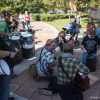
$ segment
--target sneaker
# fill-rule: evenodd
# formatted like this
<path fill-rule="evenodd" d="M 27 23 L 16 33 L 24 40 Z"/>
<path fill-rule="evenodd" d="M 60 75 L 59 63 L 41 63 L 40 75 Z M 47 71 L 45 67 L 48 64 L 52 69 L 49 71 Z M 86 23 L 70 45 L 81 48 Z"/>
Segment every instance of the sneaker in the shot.
<path fill-rule="evenodd" d="M 39 91 L 40 93 L 45 95 L 50 96 L 52 95 L 52 91 L 51 91 L 47 88 L 40 88 Z"/>
<path fill-rule="evenodd" d="M 17 74 L 13 74 L 12 77 L 13 79 L 17 77 Z"/>

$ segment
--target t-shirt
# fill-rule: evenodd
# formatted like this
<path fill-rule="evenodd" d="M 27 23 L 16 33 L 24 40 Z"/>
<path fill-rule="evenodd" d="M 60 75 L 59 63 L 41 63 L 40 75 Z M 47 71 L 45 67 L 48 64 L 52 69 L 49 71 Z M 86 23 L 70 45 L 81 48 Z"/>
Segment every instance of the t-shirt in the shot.
<path fill-rule="evenodd" d="M 30 21 L 30 16 L 29 15 L 25 15 L 25 22 Z"/>
<path fill-rule="evenodd" d="M 7 26 L 5 21 L 1 21 L 0 24 L 0 31 L 5 32 L 7 32 Z"/>
<path fill-rule="evenodd" d="M 19 15 L 19 22 L 24 22 L 24 15 Z"/>
<path fill-rule="evenodd" d="M 87 37 L 84 37 L 81 44 L 83 45 L 85 49 L 91 53 L 93 53 L 97 52 L 97 45 L 100 45 L 100 39 L 97 37 L 96 37 L 93 39 L 89 38 L 89 36 L 85 36 Z"/>
<path fill-rule="evenodd" d="M 46 48 L 44 47 L 40 56 L 41 56 L 41 60 L 39 61 L 36 66 L 38 75 L 42 76 L 42 77 L 46 76 L 45 72 L 46 73 L 50 74 L 48 72 L 48 65 L 54 61 L 52 53 Z M 40 62 L 41 61 L 41 64 Z"/>

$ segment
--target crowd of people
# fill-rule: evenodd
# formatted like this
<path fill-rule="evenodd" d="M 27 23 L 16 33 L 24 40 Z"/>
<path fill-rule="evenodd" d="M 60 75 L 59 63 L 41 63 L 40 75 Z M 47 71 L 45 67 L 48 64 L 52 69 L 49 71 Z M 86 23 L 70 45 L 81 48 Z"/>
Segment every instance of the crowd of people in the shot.
<path fill-rule="evenodd" d="M 13 73 L 15 72 L 13 70 L 14 66 L 14 59 L 16 55 L 16 54 L 12 48 L 11 49 L 9 42 L 10 44 L 9 40 L 10 42 L 9 38 L 10 39 L 9 37 L 14 34 L 16 35 L 20 30 L 19 26 L 22 24 L 23 25 L 22 21 L 21 23 L 20 20 L 20 15 L 19 18 L 16 18 L 16 16 L 12 14 L 8 11 L 4 11 L 0 13 L 0 70 L 1 68 L 2 70 L 2 72 L 0 72 L 0 100 L 15 100 L 15 98 L 14 97 L 10 97 L 10 86 L 12 78 L 13 78 L 17 75 Z M 26 25 L 26 28 L 31 27 L 29 26 L 30 24 L 30 18 L 27 11 L 25 11 L 24 18 L 24 24 L 23 29 L 24 29 Z M 9 68 L 10 74 L 6 74 L 6 69 L 4 68 L 3 69 L 1 67 L 1 63 L 3 67 L 6 67 L 8 66 Z M 3 60 L 3 65 L 2 63 Z"/>
<path fill-rule="evenodd" d="M 27 29 L 31 27 L 30 23 L 31 17 L 30 15 L 26 10 L 25 13 L 20 13 L 19 16 L 19 20 L 22 31 L 24 29 Z"/>
<path fill-rule="evenodd" d="M 87 76 L 88 76 L 89 72 L 95 72 L 96 70 L 96 55 L 98 48 L 98 47 L 100 44 L 100 20 L 98 20 L 97 25 L 96 27 L 95 23 L 94 25 L 93 18 L 89 17 L 88 22 L 86 28 L 85 36 L 83 38 L 80 44 L 80 47 L 83 51 L 82 57 L 82 61 L 80 62 L 75 58 L 74 53 L 74 46 L 69 40 L 72 40 L 75 36 L 76 33 L 79 33 L 80 24 L 79 20 L 77 23 L 76 19 L 71 23 L 62 28 L 62 32 L 61 30 L 58 35 L 55 39 L 48 39 L 46 43 L 42 49 L 40 55 L 39 59 L 36 65 L 36 69 L 38 76 L 39 76 L 44 79 L 49 80 L 49 83 L 47 88 L 40 88 L 40 93 L 48 95 L 52 95 L 54 93 L 58 93 L 62 100 L 83 100 L 83 97 L 82 90 L 74 84 L 73 83 L 70 79 L 74 80 L 77 73 L 81 73 L 81 77 L 83 78 Z M 30 16 L 26 10 L 25 13 L 25 14 L 20 13 L 19 16 L 18 20 L 12 15 L 9 14 L 11 13 L 5 12 L 1 13 L 0 24 L 0 60 L 3 59 L 8 65 L 10 69 L 10 75 L 5 75 L 7 74 L 0 75 L 0 100 L 14 100 L 14 98 L 12 97 L 10 97 L 10 85 L 13 74 L 13 68 L 14 66 L 13 59 L 15 56 L 15 54 L 11 49 L 8 44 L 8 33 L 18 32 L 19 31 L 19 27 L 20 25 L 22 29 L 30 28 L 31 27 L 30 22 Z M 72 34 L 70 39 L 68 40 L 66 38 L 66 34 Z M 54 70 L 55 66 L 57 68 L 57 72 L 56 74 Z M 69 78 L 65 73 L 66 72 L 68 74 Z M 61 67 L 66 71 L 64 72 Z"/>
<path fill-rule="evenodd" d="M 37 70 L 37 74 L 40 75 L 38 72 L 40 69 L 43 73 L 43 77 L 42 75 L 41 78 L 45 78 L 49 80 L 49 83 L 47 88 L 43 88 L 45 87 L 39 89 L 39 92 L 46 95 L 51 95 L 57 93 L 58 93 L 61 99 L 64 100 L 83 100 L 83 97 L 82 90 L 74 84 L 72 80 L 74 80 L 76 76 L 77 73 L 81 73 L 81 77 L 83 78 L 87 76 L 91 72 L 95 72 L 97 68 L 96 67 L 96 54 L 98 50 L 98 46 L 100 45 L 100 20 L 97 20 L 97 26 L 94 24 L 93 19 L 94 18 L 89 17 L 88 19 L 88 23 L 87 23 L 85 35 L 82 39 L 80 43 L 80 47 L 82 50 L 83 51 L 82 56 L 82 60 L 83 61 L 79 62 L 76 57 L 75 59 L 74 52 L 74 48 L 73 43 L 70 43 L 66 38 L 66 34 L 69 34 L 71 31 L 70 35 L 71 34 L 73 34 L 73 30 L 72 32 L 71 30 L 72 26 L 68 24 L 68 26 L 66 25 L 63 29 L 63 31 L 59 32 L 58 36 L 54 39 L 50 40 L 51 41 L 47 40 L 50 42 L 50 46 L 51 48 L 47 49 L 48 52 L 50 52 L 50 54 L 44 53 L 40 54 L 41 58 L 42 59 L 38 61 L 39 65 L 37 64 L 36 66 Z M 49 68 L 52 68 L 52 73 L 50 73 L 46 74 L 48 71 L 49 73 Z M 57 72 L 55 75 L 54 68 L 57 67 Z M 63 68 L 65 71 L 65 72 L 62 69 L 61 66 L 63 66 Z M 68 75 L 67 77 L 65 73 L 66 72 Z M 54 45 L 55 42 L 55 46 L 51 46 Z M 41 63 L 39 62 L 42 61 Z M 71 28 L 69 28 L 70 26 Z M 49 57 L 49 61 L 48 59 Z M 60 61 L 59 59 L 60 57 Z M 73 23 L 72 24 L 73 26 Z M 54 51 L 51 51 L 52 50 Z M 50 59 L 51 58 L 53 59 Z M 63 64 L 60 64 L 61 63 Z"/>

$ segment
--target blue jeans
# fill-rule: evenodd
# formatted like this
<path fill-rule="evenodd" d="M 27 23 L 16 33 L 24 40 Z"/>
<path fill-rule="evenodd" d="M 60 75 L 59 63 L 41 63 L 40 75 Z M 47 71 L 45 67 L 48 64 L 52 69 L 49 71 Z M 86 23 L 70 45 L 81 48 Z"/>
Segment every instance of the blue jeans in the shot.
<path fill-rule="evenodd" d="M 82 63 L 87 66 L 90 70 L 90 72 L 92 72 L 96 71 L 96 53 L 95 52 L 91 54 L 86 53 L 88 52 L 83 52 L 82 57 Z"/>
<path fill-rule="evenodd" d="M 11 79 L 10 75 L 2 75 L 0 81 L 0 100 L 9 100 L 10 91 L 10 87 Z"/>
<path fill-rule="evenodd" d="M 86 64 L 86 62 L 87 52 L 83 51 L 82 56 L 82 62 L 85 66 Z"/>
<path fill-rule="evenodd" d="M 11 70 L 11 75 L 1 75 L 0 78 L 0 100 L 9 100 L 10 92 L 10 87 L 12 74 L 12 68 Z"/>
<path fill-rule="evenodd" d="M 89 55 L 91 59 L 96 59 L 96 53 L 92 53 L 90 56 L 87 52 L 83 51 L 82 56 L 82 63 L 86 65 L 87 58 Z"/>

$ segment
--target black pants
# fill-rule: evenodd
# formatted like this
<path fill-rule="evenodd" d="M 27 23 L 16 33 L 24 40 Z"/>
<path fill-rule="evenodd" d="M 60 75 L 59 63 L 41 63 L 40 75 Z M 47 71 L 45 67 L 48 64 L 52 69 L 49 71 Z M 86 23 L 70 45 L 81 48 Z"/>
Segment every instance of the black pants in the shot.
<path fill-rule="evenodd" d="M 51 93 L 58 93 L 58 92 L 57 88 L 58 90 L 57 83 L 57 77 L 54 75 L 49 75 L 48 78 L 49 82 L 50 81 L 48 85 L 48 89 L 51 91 L 53 92 Z"/>
<path fill-rule="evenodd" d="M 48 86 L 49 90 L 53 92 L 54 93 L 59 93 L 59 97 L 60 96 L 62 100 L 83 100 L 83 95 L 81 90 L 72 83 L 64 85 L 57 84 L 57 77 L 55 76 L 50 77 L 52 76 L 50 76 L 49 80 L 50 82 Z"/>
<path fill-rule="evenodd" d="M 83 100 L 83 98 L 82 91 L 77 87 L 71 83 L 70 84 L 62 85 L 58 84 L 58 90 L 59 96 L 60 96 L 62 100 Z"/>

